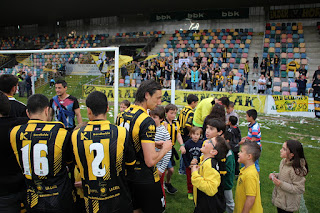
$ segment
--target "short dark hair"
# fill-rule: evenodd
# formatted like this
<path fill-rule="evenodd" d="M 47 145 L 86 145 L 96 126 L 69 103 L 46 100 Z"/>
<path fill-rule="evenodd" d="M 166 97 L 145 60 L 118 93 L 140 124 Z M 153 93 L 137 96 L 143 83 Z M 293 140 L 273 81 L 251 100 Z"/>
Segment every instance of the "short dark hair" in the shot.
<path fill-rule="evenodd" d="M 162 89 L 161 84 L 153 80 L 146 80 L 148 81 L 143 81 L 137 90 L 135 96 L 135 102 L 136 102 L 140 103 L 145 101 L 145 94 L 148 92 L 150 95 L 151 97 L 157 90 L 161 90 Z"/>
<path fill-rule="evenodd" d="M 217 129 L 218 133 L 220 131 L 222 131 L 224 135 L 224 133 L 226 129 L 226 126 L 224 122 L 219 119 L 214 118 L 208 119 L 208 122 L 207 120 L 206 125 L 208 125 Z"/>
<path fill-rule="evenodd" d="M 259 159 L 261 153 L 261 149 L 259 145 L 255 142 L 254 141 L 246 140 L 243 144 L 242 146 L 246 148 L 245 149 L 247 154 L 251 154 L 253 157 L 253 162 L 254 162 Z"/>
<path fill-rule="evenodd" d="M 64 88 L 67 87 L 67 82 L 64 80 L 60 80 L 62 79 L 58 80 L 57 80 L 55 84 L 55 85 L 58 84 L 62 84 L 62 85 Z"/>
<path fill-rule="evenodd" d="M 218 99 L 220 102 L 221 100 L 221 102 L 224 106 L 229 107 L 230 101 L 228 97 L 222 97 Z"/>
<path fill-rule="evenodd" d="M 255 121 L 256 119 L 258 115 L 257 116 L 257 111 L 255 109 L 251 109 L 249 110 L 245 113 L 249 116 L 247 117 L 252 117 Z"/>
<path fill-rule="evenodd" d="M 150 111 L 150 116 L 156 115 L 157 116 L 161 119 L 164 119 L 165 117 L 165 110 L 163 106 L 157 106 L 155 109 Z"/>
<path fill-rule="evenodd" d="M 215 148 L 218 152 L 218 154 L 214 157 L 218 160 L 220 160 L 226 158 L 226 156 L 229 150 L 230 150 L 230 146 L 229 145 L 226 141 L 222 136 L 217 136 L 216 138 L 215 136 L 216 143 Z"/>
<path fill-rule="evenodd" d="M 106 114 L 108 107 L 108 102 L 107 98 L 105 94 L 99 91 L 95 91 L 91 93 L 90 93 L 86 99 L 86 106 L 92 110 L 93 115 L 97 116 L 101 114 Z"/>
<path fill-rule="evenodd" d="M 131 105 L 131 104 L 129 100 L 124 100 L 119 104 L 123 104 L 128 107 Z"/>
<path fill-rule="evenodd" d="M 8 94 L 9 93 L 11 92 L 12 88 L 18 84 L 18 80 L 19 81 L 17 76 L 10 74 L 3 74 L 1 75 L 0 76 L 0 91 L 1 91 Z"/>
<path fill-rule="evenodd" d="M 189 133 L 190 133 L 190 135 L 194 133 L 199 130 L 201 135 L 203 133 L 203 129 L 199 127 L 194 127 L 196 126 L 192 127 Z"/>
<path fill-rule="evenodd" d="M 34 94 L 29 97 L 27 101 L 27 109 L 30 114 L 33 114 L 41 112 L 47 107 L 49 107 L 50 104 L 48 98 L 42 94 Z"/>
<path fill-rule="evenodd" d="M 169 104 L 165 106 L 165 111 L 167 114 L 170 110 L 177 111 L 178 110 L 177 106 L 173 104 Z"/>
<path fill-rule="evenodd" d="M 238 121 L 238 118 L 235 116 L 231 116 L 229 117 L 229 121 L 232 125 L 236 125 Z"/>
<path fill-rule="evenodd" d="M 11 108 L 11 106 L 10 102 L 8 98 L 4 93 L 0 91 L 0 114 L 3 116 L 8 116 L 10 112 Z"/>
<path fill-rule="evenodd" d="M 187 97 L 187 103 L 190 104 L 193 102 L 195 102 L 199 101 L 198 97 L 197 96 L 193 94 L 189 94 Z"/>

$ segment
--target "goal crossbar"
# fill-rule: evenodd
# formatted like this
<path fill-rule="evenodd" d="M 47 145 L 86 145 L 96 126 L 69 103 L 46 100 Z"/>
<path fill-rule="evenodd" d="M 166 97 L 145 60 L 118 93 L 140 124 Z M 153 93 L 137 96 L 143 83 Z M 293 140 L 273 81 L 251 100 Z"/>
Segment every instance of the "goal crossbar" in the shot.
<path fill-rule="evenodd" d="M 119 86 L 119 47 L 101 47 L 99 48 L 79 48 L 59 49 L 51 49 L 31 50 L 0 50 L 0 54 L 25 54 L 46 53 L 55 53 L 76 52 L 99 52 L 106 51 L 110 52 L 114 51 L 115 53 L 115 62 L 114 79 L 115 77 L 114 84 L 114 122 L 116 122 L 116 120 L 118 113 L 118 98 L 119 94 L 118 90 Z"/>

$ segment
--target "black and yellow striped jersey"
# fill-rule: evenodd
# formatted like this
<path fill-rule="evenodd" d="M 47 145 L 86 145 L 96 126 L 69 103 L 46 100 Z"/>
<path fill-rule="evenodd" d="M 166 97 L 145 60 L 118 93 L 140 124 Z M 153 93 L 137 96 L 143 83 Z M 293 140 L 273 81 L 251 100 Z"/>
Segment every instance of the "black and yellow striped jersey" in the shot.
<path fill-rule="evenodd" d="M 170 125 L 170 123 L 166 118 L 165 120 L 167 123 L 167 129 L 170 135 L 171 141 L 172 139 L 172 144 L 175 145 L 175 141 L 176 143 L 178 133 L 180 133 L 180 128 L 179 123 L 175 120 L 174 119 Z"/>
<path fill-rule="evenodd" d="M 180 114 L 178 118 L 178 123 L 179 121 L 181 135 L 183 139 L 184 143 L 185 142 L 189 139 L 189 132 L 187 128 L 187 126 L 190 127 L 192 127 L 192 125 L 194 113 L 191 107 L 189 106 L 185 106 L 180 112 Z"/>
<path fill-rule="evenodd" d="M 160 180 L 156 167 L 157 166 L 149 167 L 145 164 L 144 156 L 141 143 L 154 143 L 156 128 L 154 120 L 149 116 L 147 112 L 142 106 L 132 105 L 124 111 L 119 117 L 117 124 L 126 128 L 129 132 L 129 140 L 133 145 L 135 149 L 136 155 L 135 176 L 129 179 L 135 183 L 154 183 Z"/>
<path fill-rule="evenodd" d="M 128 139 L 128 134 L 126 129 L 122 127 L 118 127 L 105 120 L 99 120 L 97 121 L 89 121 L 87 125 L 76 130 L 72 134 L 72 140 L 73 150 L 76 162 L 79 169 L 82 182 L 86 210 L 88 213 L 111 212 L 129 212 L 130 208 L 132 213 L 131 198 L 128 187 L 126 177 L 126 172 L 130 173 L 130 169 L 126 170 L 126 165 L 135 165 L 135 151 Z M 131 172 L 133 174 L 133 167 Z"/>
<path fill-rule="evenodd" d="M 73 204 L 72 191 L 72 185 L 67 173 L 66 162 L 72 160 L 72 153 L 70 141 L 70 135 L 61 122 L 51 122 L 36 120 L 30 120 L 27 124 L 14 127 L 10 133 L 10 139 L 11 145 L 19 165 L 23 172 L 27 186 L 27 209 L 33 209 L 39 211 L 47 210 L 49 209 L 56 212 L 64 212 L 69 211 Z"/>

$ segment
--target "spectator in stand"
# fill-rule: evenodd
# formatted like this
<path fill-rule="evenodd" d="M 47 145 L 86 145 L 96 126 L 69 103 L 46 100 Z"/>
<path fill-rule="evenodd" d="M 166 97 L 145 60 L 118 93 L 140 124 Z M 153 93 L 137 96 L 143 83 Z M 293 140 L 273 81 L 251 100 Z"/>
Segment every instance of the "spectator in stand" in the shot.
<path fill-rule="evenodd" d="M 318 76 L 320 73 L 320 64 L 318 67 L 318 70 L 315 71 L 313 77 L 312 81 L 313 79 L 313 81 L 317 79 L 320 80 L 318 77 Z"/>
<path fill-rule="evenodd" d="M 250 87 L 249 88 L 248 93 L 251 94 L 257 94 L 258 90 L 257 89 L 256 80 L 252 80 L 252 84 L 248 86 Z"/>
<path fill-rule="evenodd" d="M 166 66 L 165 67 L 166 79 L 165 84 L 165 88 L 170 88 L 171 86 L 171 73 L 172 75 L 171 67 L 172 66 L 168 65 Z"/>
<path fill-rule="evenodd" d="M 267 68 L 267 64 L 265 59 L 263 59 L 260 65 L 261 73 L 263 75 L 265 75 Z"/>
<path fill-rule="evenodd" d="M 225 69 L 226 75 L 227 76 L 228 76 L 232 69 L 231 70 L 230 63 L 227 63 L 227 65 Z"/>
<path fill-rule="evenodd" d="M 279 74 L 280 65 L 278 64 L 280 64 L 280 60 L 278 56 L 279 55 L 275 55 L 274 62 L 273 60 L 274 68 L 274 75 L 275 77 L 279 77 L 280 72 Z M 271 74 L 269 73 L 268 73 L 269 75 Z"/>
<path fill-rule="evenodd" d="M 206 68 L 201 66 L 203 65 L 200 65 L 201 81 L 201 86 L 202 90 L 206 90 L 207 89 L 206 84 L 207 86 L 208 77 L 208 73 L 206 69 L 204 69 Z"/>
<path fill-rule="evenodd" d="M 305 69 L 305 65 L 301 65 L 300 69 L 299 70 L 299 74 L 302 75 L 307 76 L 307 70 Z"/>
<path fill-rule="evenodd" d="M 267 67 L 266 71 L 270 76 L 270 72 L 272 69 L 272 57 L 271 59 L 270 54 L 268 54 L 266 60 L 265 59 L 266 63 L 266 67 Z"/>
<path fill-rule="evenodd" d="M 224 48 L 223 47 L 222 52 L 223 63 L 224 63 L 228 62 L 226 61 L 227 57 L 227 50 L 228 49 Z"/>
<path fill-rule="evenodd" d="M 233 87 L 230 81 L 227 81 L 227 83 L 225 87 L 225 92 L 229 92 L 227 93 L 232 94 L 234 91 Z"/>
<path fill-rule="evenodd" d="M 240 78 L 236 87 L 236 92 L 239 93 L 244 93 L 245 82 L 244 82 L 242 78 Z"/>
<path fill-rule="evenodd" d="M 298 77 L 295 81 L 297 84 L 298 89 L 298 93 L 296 94 L 301 95 L 305 95 L 307 81 L 305 75 L 300 75 L 299 78 Z"/>
<path fill-rule="evenodd" d="M 272 77 L 270 75 L 266 75 L 266 93 L 267 95 L 271 95 L 272 93 Z"/>
<path fill-rule="evenodd" d="M 209 67 L 212 63 L 213 65 L 213 58 L 211 54 L 210 54 L 208 59 L 207 60 L 207 64 Z"/>
<path fill-rule="evenodd" d="M 264 75 L 261 75 L 258 81 L 258 94 L 264 94 L 266 89 L 266 80 Z"/>
<path fill-rule="evenodd" d="M 255 53 L 255 57 L 253 57 L 253 75 L 257 75 L 258 73 L 258 68 L 259 58 L 257 53 Z"/>
<path fill-rule="evenodd" d="M 227 76 L 226 79 L 227 82 L 230 81 L 232 86 L 233 84 L 233 76 L 234 78 L 233 73 L 231 70 L 228 75 L 225 76 Z"/>
<path fill-rule="evenodd" d="M 224 75 L 223 77 L 222 72 L 219 72 L 219 74 L 217 84 L 217 91 L 222 91 L 222 89 L 224 86 Z"/>
<path fill-rule="evenodd" d="M 250 70 L 249 64 L 249 60 L 247 60 L 245 65 L 244 72 L 245 82 L 248 86 L 249 85 L 248 81 L 248 77 Z"/>
<path fill-rule="evenodd" d="M 189 68 L 187 68 L 187 71 L 185 77 L 186 79 L 187 89 L 192 89 L 191 80 L 191 69 Z"/>
<path fill-rule="evenodd" d="M 191 72 L 191 77 L 192 89 L 194 90 L 198 90 L 199 77 L 199 73 L 197 69 L 195 69 L 197 68 L 193 66 Z"/>

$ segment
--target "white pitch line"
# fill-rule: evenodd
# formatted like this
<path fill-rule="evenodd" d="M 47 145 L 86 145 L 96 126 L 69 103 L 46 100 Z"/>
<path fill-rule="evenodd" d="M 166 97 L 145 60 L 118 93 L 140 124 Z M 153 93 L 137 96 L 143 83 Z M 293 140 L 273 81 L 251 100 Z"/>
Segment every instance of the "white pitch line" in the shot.
<path fill-rule="evenodd" d="M 262 140 L 262 142 L 274 144 L 282 145 L 284 143 L 270 141 Z M 303 145 L 304 148 L 319 149 L 320 151 L 320 147 L 315 147 L 311 145 Z"/>

